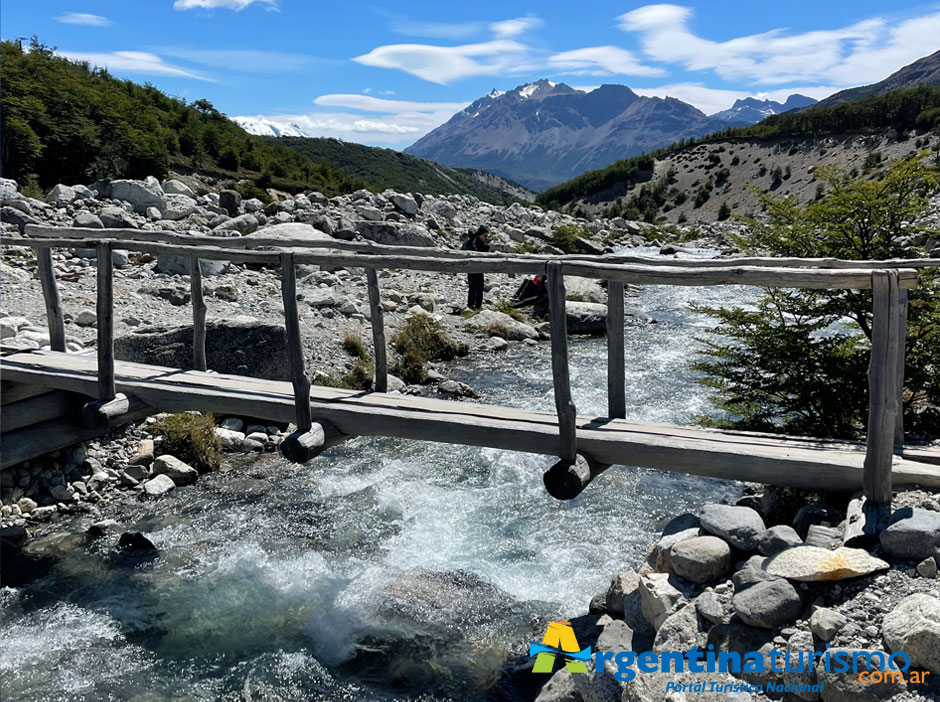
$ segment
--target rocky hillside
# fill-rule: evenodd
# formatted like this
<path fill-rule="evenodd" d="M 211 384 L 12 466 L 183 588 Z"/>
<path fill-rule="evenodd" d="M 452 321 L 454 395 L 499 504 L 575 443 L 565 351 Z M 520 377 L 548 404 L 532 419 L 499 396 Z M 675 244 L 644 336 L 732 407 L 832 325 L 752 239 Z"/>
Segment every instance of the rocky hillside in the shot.
<path fill-rule="evenodd" d="M 756 191 L 773 192 L 807 201 L 815 197 L 820 186 L 813 175 L 819 166 L 832 165 L 860 173 L 878 168 L 883 161 L 938 148 L 938 140 L 931 130 L 940 119 L 940 89 L 924 86 L 829 108 L 816 108 L 776 115 L 749 127 L 727 129 L 689 144 L 680 144 L 657 152 L 617 162 L 605 169 L 590 172 L 539 194 L 538 203 L 585 213 L 616 215 L 653 222 L 704 222 L 735 215 L 754 214 L 759 200 Z"/>
<path fill-rule="evenodd" d="M 407 153 L 450 166 L 482 169 L 519 182 L 535 190 L 541 190 L 589 170 L 605 166 L 620 158 L 645 152 L 693 136 L 698 136 L 726 126 L 728 122 L 711 119 L 695 107 L 674 98 L 641 97 L 623 85 L 604 85 L 590 92 L 579 91 L 562 83 L 541 80 L 506 92 L 495 91 L 479 99 L 406 149 Z"/>
<path fill-rule="evenodd" d="M 882 95 L 895 91 L 909 89 L 923 85 L 940 86 L 940 49 L 932 54 L 902 68 L 885 79 L 877 83 L 844 90 L 836 93 L 826 98 L 819 103 L 819 107 L 828 107 L 846 102 L 861 100 L 870 97 Z"/>
<path fill-rule="evenodd" d="M 368 146 L 329 138 L 314 138 L 298 136 L 267 137 L 269 143 L 287 146 L 315 162 L 324 162 L 368 183 L 376 189 L 390 189 L 435 194 L 467 194 L 488 202 L 507 204 L 514 200 L 533 201 L 536 193 L 518 184 L 485 172 L 469 169 L 454 169 L 395 150 Z"/>

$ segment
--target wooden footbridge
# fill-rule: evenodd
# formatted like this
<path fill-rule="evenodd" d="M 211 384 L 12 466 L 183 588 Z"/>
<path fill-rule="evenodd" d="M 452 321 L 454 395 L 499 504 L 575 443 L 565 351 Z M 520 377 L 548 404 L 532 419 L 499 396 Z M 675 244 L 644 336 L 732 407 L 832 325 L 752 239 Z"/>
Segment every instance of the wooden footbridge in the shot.
<path fill-rule="evenodd" d="M 757 258 L 695 260 L 656 259 L 633 256 L 562 256 L 502 255 L 349 242 L 251 236 L 226 238 L 137 230 L 99 230 L 28 225 L 24 236 L 2 236 L 0 243 L 34 248 L 44 296 L 52 350 L 4 353 L 0 359 L 0 377 L 3 381 L 0 459 L 4 467 L 101 433 L 104 429 L 161 411 L 195 410 L 295 422 L 298 430 L 280 445 L 285 457 L 301 463 L 353 435 L 382 436 L 483 446 L 549 455 L 558 459 L 543 477 L 549 492 L 560 499 L 571 499 L 612 463 L 722 478 L 816 489 L 862 491 L 871 505 L 890 504 L 892 484 L 940 487 L 940 450 L 904 446 L 900 396 L 903 385 L 907 291 L 917 285 L 917 268 L 940 265 L 939 259 L 876 261 Z M 873 318 L 868 436 L 864 443 L 682 427 L 625 420 L 624 284 L 682 285 L 752 285 L 764 287 L 872 290 Z M 386 342 L 378 274 L 379 269 L 406 269 L 452 273 L 509 273 L 548 276 L 555 413 L 387 393 Z M 206 372 L 206 315 L 199 259 L 258 264 L 280 270 L 291 378 L 275 381 Z M 193 306 L 193 369 L 187 371 L 114 360 L 111 248 L 188 258 Z M 374 391 L 365 393 L 310 385 L 302 350 L 295 268 L 299 264 L 366 269 L 375 360 Z M 579 417 L 571 398 L 565 308 L 565 277 L 576 276 L 607 280 L 608 417 Z M 97 356 L 66 353 L 63 314 L 50 254 L 55 247 L 97 249 Z M 86 399 L 76 410 L 72 401 L 77 395 Z"/>

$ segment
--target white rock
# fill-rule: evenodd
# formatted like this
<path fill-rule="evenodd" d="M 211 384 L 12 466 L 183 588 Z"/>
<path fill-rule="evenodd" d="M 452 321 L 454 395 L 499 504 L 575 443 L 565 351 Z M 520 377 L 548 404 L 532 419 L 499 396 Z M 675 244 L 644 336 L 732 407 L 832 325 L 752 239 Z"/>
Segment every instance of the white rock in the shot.
<path fill-rule="evenodd" d="M 164 474 L 160 474 L 142 484 L 147 495 L 160 496 L 174 489 L 176 485 L 170 477 Z"/>
<path fill-rule="evenodd" d="M 176 486 L 188 485 L 196 482 L 198 478 L 198 471 L 172 455 L 166 454 L 155 458 L 153 464 L 152 471 L 155 476 L 164 475 L 170 477 Z"/>

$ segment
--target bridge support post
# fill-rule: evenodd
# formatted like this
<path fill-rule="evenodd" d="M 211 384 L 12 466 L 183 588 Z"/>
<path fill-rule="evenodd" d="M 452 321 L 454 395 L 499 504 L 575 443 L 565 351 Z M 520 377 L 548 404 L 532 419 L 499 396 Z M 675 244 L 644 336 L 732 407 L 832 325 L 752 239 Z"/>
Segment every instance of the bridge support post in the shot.
<path fill-rule="evenodd" d="M 297 430 L 280 443 L 281 454 L 290 461 L 303 463 L 311 459 L 321 451 L 325 441 L 325 433 L 319 424 L 314 427 L 311 417 L 310 396 L 311 383 L 305 371 L 305 364 L 299 322 L 296 285 L 296 270 L 293 252 L 285 252 L 280 255 L 282 273 L 281 286 L 286 328 L 291 380 L 293 387 Z"/>
<path fill-rule="evenodd" d="M 388 384 L 387 353 L 384 323 L 384 314 L 381 304 L 381 298 L 376 268 L 366 268 L 370 307 L 370 312 L 374 352 L 375 369 L 374 388 L 375 392 L 387 392 Z"/>
<path fill-rule="evenodd" d="M 905 377 L 906 345 L 908 305 L 908 297 L 909 293 L 906 288 L 898 288 L 898 307 L 897 311 L 898 339 L 896 384 L 897 402 L 897 411 L 895 421 L 894 450 L 897 455 L 901 455 L 903 451 L 904 439 L 904 427 L 903 414 L 904 410 L 903 397 Z"/>
<path fill-rule="evenodd" d="M 207 371 L 206 344 L 206 317 L 207 309 L 204 299 L 201 270 L 199 258 L 194 257 L 189 259 L 191 294 L 193 313 L 193 361 L 195 370 Z"/>
<path fill-rule="evenodd" d="M 863 494 L 867 501 L 889 505 L 892 497 L 892 463 L 896 423 L 899 410 L 898 367 L 901 342 L 899 324 L 901 319 L 897 271 L 874 271 L 872 275 L 873 307 L 871 353 L 868 375 L 869 385 L 869 410 L 867 443 L 863 475 Z"/>
<path fill-rule="evenodd" d="M 551 346 L 554 395 L 559 427 L 559 457 L 564 461 L 575 461 L 577 457 L 576 418 L 576 408 L 571 396 L 568 356 L 566 307 L 566 294 L 561 261 L 549 261 L 547 265 L 547 281 L 549 297 Z"/>
<path fill-rule="evenodd" d="M 579 452 L 574 460 L 559 460 L 547 471 L 543 475 L 543 482 L 550 495 L 559 500 L 570 500 L 579 495 L 596 477 L 609 468 L 611 464 L 601 463 L 588 454 Z"/>
<path fill-rule="evenodd" d="M 51 251 L 50 247 L 42 247 L 37 250 L 38 271 L 46 310 L 50 339 L 51 350 L 63 352 L 66 350 L 64 323 L 64 319 L 52 261 Z"/>
<path fill-rule="evenodd" d="M 608 389 L 608 417 L 613 418 L 626 418 L 625 387 L 624 324 L 624 283 L 620 281 L 608 280 L 607 285 L 608 302 L 606 335 L 607 339 L 608 365 L 607 383 Z"/>
<path fill-rule="evenodd" d="M 113 342 L 113 268 L 109 241 L 98 241 L 96 245 L 97 293 L 97 383 L 98 399 L 85 405 L 82 409 L 82 422 L 88 428 L 99 428 L 115 422 L 130 411 L 129 399 L 123 394 L 117 395 L 116 388 Z"/>

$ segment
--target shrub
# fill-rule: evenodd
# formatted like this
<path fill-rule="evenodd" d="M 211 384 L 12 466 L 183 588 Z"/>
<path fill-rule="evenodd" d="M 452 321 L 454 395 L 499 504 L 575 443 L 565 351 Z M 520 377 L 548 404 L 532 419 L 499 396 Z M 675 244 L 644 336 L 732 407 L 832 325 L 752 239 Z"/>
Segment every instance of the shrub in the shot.
<path fill-rule="evenodd" d="M 344 375 L 341 380 L 342 386 L 349 389 L 362 390 L 367 390 L 372 387 L 374 375 L 374 367 L 371 361 L 366 358 L 362 357 L 356 359 L 350 372 Z"/>
<path fill-rule="evenodd" d="M 726 220 L 730 217 L 731 213 L 731 209 L 727 202 L 722 202 L 717 215 L 717 219 L 721 221 Z"/>
<path fill-rule="evenodd" d="M 152 425 L 153 434 L 163 437 L 158 449 L 161 454 L 170 454 L 201 472 L 206 472 L 219 469 L 221 462 L 221 442 L 216 434 L 213 414 L 176 413 L 168 416 Z"/>
<path fill-rule="evenodd" d="M 584 237 L 587 233 L 582 229 L 574 225 L 562 225 L 554 229 L 553 235 L 549 241 L 549 244 L 558 248 L 567 254 L 577 253 L 578 249 L 576 240 L 580 237 Z"/>
<path fill-rule="evenodd" d="M 457 357 L 466 355 L 469 351 L 466 345 L 455 342 L 446 335 L 437 323 L 424 316 L 414 316 L 409 318 L 405 325 L 395 336 L 392 341 L 393 348 L 401 357 L 394 366 L 393 372 L 407 382 L 423 382 L 427 378 L 423 367 L 430 360 L 451 360 Z"/>
<path fill-rule="evenodd" d="M 357 334 L 351 333 L 347 333 L 342 343 L 342 348 L 351 356 L 360 359 L 367 359 L 368 355 L 363 344 L 361 337 Z"/>

